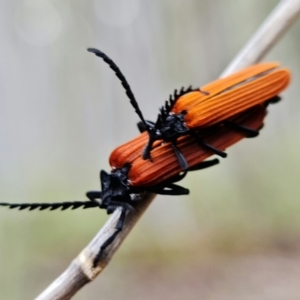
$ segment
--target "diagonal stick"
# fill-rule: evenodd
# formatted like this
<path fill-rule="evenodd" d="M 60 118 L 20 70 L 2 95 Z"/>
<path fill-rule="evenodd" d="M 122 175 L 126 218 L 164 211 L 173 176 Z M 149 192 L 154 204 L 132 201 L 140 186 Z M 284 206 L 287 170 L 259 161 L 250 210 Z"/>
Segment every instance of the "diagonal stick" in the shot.
<path fill-rule="evenodd" d="M 130 231 L 155 197 L 155 194 L 145 193 L 142 198 L 135 207 L 135 211 L 131 212 L 127 215 L 123 231 L 122 230 L 112 244 L 105 253 L 105 257 L 101 258 L 98 267 L 94 269 L 92 268 L 93 260 L 101 246 L 114 231 L 115 226 L 120 214 L 120 209 L 117 209 L 108 220 L 104 226 L 80 254 L 75 258 L 64 272 L 37 297 L 36 300 L 65 300 L 69 299 L 85 285 L 96 278 L 99 273 L 106 267 L 113 255 L 124 240 Z M 223 77 L 251 64 L 258 62 L 265 55 L 297 18 L 300 12 L 300 0 L 282 0 L 273 11 L 241 51 L 220 76 Z"/>

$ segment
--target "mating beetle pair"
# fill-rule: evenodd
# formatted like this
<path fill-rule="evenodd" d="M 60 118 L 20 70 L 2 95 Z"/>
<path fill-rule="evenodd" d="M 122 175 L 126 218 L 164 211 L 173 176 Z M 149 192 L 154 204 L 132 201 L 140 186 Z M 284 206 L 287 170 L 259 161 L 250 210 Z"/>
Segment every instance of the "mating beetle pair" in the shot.
<path fill-rule="evenodd" d="M 278 64 L 274 63 L 259 64 L 245 69 L 223 79 L 219 79 L 199 89 L 182 89 L 174 93 L 161 109 L 156 122 L 146 121 L 143 116 L 127 81 L 115 63 L 101 51 L 94 49 L 87 49 L 104 60 L 113 69 L 120 80 L 133 107 L 140 118 L 139 128 L 142 133 L 134 139 L 117 148 L 112 152 L 109 160 L 112 168 L 111 174 L 101 171 L 100 176 L 102 191 L 89 191 L 86 196 L 92 201 L 81 201 L 54 203 L 27 203 L 15 204 L 2 202 L 0 205 L 12 208 L 27 209 L 62 209 L 83 207 L 84 208 L 99 207 L 107 210 L 111 214 L 117 207 L 121 207 L 122 211 L 115 232 L 102 246 L 99 253 L 93 262 L 96 266 L 103 250 L 112 242 L 118 233 L 122 230 L 127 211 L 131 209 L 136 194 L 146 191 L 168 195 L 178 195 L 189 194 L 188 190 L 174 183 L 183 178 L 188 171 L 203 169 L 216 164 L 219 160 L 203 161 L 208 157 L 214 154 L 225 157 L 225 149 L 244 137 L 255 137 L 262 126 L 267 104 L 278 100 L 277 95 L 289 84 L 290 74 L 288 70 L 280 68 Z"/>

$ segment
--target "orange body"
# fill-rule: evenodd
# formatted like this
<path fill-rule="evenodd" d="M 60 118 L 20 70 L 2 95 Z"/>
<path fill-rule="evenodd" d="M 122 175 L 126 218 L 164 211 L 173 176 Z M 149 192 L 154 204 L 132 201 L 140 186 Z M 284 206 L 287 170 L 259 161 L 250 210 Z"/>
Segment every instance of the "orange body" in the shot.
<path fill-rule="evenodd" d="M 278 63 L 263 63 L 251 66 L 224 78 L 218 79 L 202 87 L 201 90 L 207 92 L 193 91 L 188 93 L 180 97 L 175 103 L 171 111 L 179 115 L 184 109 L 187 113 L 183 118 L 188 128 L 203 130 L 203 129 L 226 120 L 254 106 L 264 103 L 277 95 L 286 88 L 290 80 L 290 72 L 286 69 L 280 68 Z M 126 163 L 131 163 L 141 156 L 143 150 L 149 139 L 147 131 L 139 136 L 115 149 L 111 154 L 109 161 L 112 168 L 120 168 Z M 157 146 L 161 144 L 161 141 L 155 141 L 150 155 L 155 155 L 154 150 Z M 201 148 L 198 146 L 197 151 Z"/>
<path fill-rule="evenodd" d="M 193 91 L 179 97 L 173 106 L 171 112 L 179 114 L 185 111 L 184 120 L 187 127 L 197 131 L 198 136 L 208 144 L 223 151 L 244 137 L 243 133 L 221 125 L 225 121 L 231 120 L 236 123 L 256 130 L 261 127 L 265 114 L 265 103 L 276 96 L 287 87 L 290 81 L 290 72 L 286 69 L 280 68 L 278 63 L 262 63 L 246 68 L 227 77 L 219 79 L 202 87 L 200 91 Z M 109 161 L 112 168 L 122 168 L 126 163 L 130 163 L 131 167 L 128 177 L 132 186 L 141 187 L 147 187 L 159 184 L 181 172 L 181 168 L 170 143 L 164 143 L 158 140 L 153 143 L 151 153 L 152 160 L 143 160 L 141 154 L 149 138 L 148 133 L 144 132 L 134 139 L 118 147 L 111 153 Z M 191 136 L 187 135 L 177 138 L 177 146 L 191 168 L 215 153 L 199 146 Z"/>
<path fill-rule="evenodd" d="M 201 90 L 208 93 L 208 96 L 198 91 L 194 91 L 181 96 L 174 105 L 171 111 L 178 114 L 185 110 L 187 113 L 184 118 L 187 127 L 191 129 L 198 128 L 207 127 L 225 120 L 256 105 L 260 104 L 276 96 L 286 88 L 290 81 L 290 73 L 288 69 L 280 68 L 278 63 L 263 63 L 248 67 L 227 77 L 219 79 L 202 87 Z"/>
<path fill-rule="evenodd" d="M 127 163 L 131 163 L 131 168 L 129 172 L 128 177 L 131 186 L 140 187 L 148 187 L 160 184 L 181 172 L 181 168 L 170 143 L 161 144 L 160 141 L 155 142 L 153 149 L 151 152 L 152 157 L 152 161 L 143 159 L 140 154 L 148 137 L 148 133 L 143 133 L 129 142 L 115 149 L 110 156 L 110 165 L 114 168 L 121 168 Z M 245 137 L 244 133 L 233 129 L 229 127 L 219 124 L 203 130 L 198 135 L 209 144 L 222 150 L 224 150 Z M 177 145 L 191 168 L 203 161 L 214 153 L 199 146 L 191 136 L 185 136 L 178 139 Z M 231 118 L 231 120 L 237 124 L 249 127 L 253 129 L 258 129 L 262 126 L 264 118 L 266 114 L 266 110 L 264 105 L 259 105 L 250 109 Z"/>

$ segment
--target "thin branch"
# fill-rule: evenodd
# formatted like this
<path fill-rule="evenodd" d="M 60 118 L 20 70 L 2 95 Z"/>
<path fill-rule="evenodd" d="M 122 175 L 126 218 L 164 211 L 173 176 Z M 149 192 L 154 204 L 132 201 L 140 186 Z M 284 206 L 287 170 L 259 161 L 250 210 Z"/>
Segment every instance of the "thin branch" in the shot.
<path fill-rule="evenodd" d="M 130 231 L 155 197 L 155 194 L 144 193 L 141 201 L 136 202 L 135 210 L 129 213 L 126 218 L 124 229 L 117 237 L 105 253 L 105 257 L 101 258 L 98 268 L 92 268 L 92 262 L 104 241 L 115 231 L 115 226 L 120 214 L 120 210 L 116 210 L 96 236 L 84 250 L 75 258 L 67 269 L 47 288 L 35 300 L 65 300 L 69 299 L 86 284 L 96 278 L 99 273 L 106 267 L 113 255 L 124 240 Z M 244 67 L 258 62 L 271 48 L 296 19 L 300 12 L 300 0 L 285 0 L 280 2 L 274 10 L 242 50 L 221 75 L 224 76 Z"/>
<path fill-rule="evenodd" d="M 93 259 L 99 251 L 102 244 L 114 233 L 116 224 L 120 216 L 121 210 L 117 209 L 108 220 L 106 223 L 89 244 L 81 252 L 72 262 L 69 266 L 52 284 L 37 297 L 36 300 L 51 300 L 55 299 L 60 300 L 64 300 L 69 299 L 86 284 L 96 278 L 99 273 L 104 269 L 122 242 L 155 197 L 155 194 L 145 193 L 143 196 L 143 200 L 136 203 L 134 211 L 129 212 L 126 217 L 126 225 L 123 230 L 119 234 L 107 251 L 105 257 L 100 260 L 97 268 L 93 268 Z"/>
<path fill-rule="evenodd" d="M 253 64 L 259 62 L 276 43 L 294 22 L 298 18 L 300 11 L 300 0 L 282 0 L 266 19 L 258 30 L 248 42 L 241 50 L 220 76 L 220 77 L 224 77 L 236 71 Z"/>

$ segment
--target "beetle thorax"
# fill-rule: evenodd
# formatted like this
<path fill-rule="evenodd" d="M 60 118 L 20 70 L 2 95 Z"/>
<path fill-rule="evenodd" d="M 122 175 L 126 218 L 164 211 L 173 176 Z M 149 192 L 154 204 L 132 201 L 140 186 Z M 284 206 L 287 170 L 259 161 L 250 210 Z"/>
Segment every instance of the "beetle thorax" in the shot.
<path fill-rule="evenodd" d="M 161 138 L 166 141 L 170 141 L 175 139 L 187 133 L 188 133 L 189 130 L 186 125 L 184 121 L 184 117 L 186 113 L 186 111 L 184 111 L 179 114 L 169 113 L 168 115 L 162 122 L 159 130 L 161 135 Z"/>

